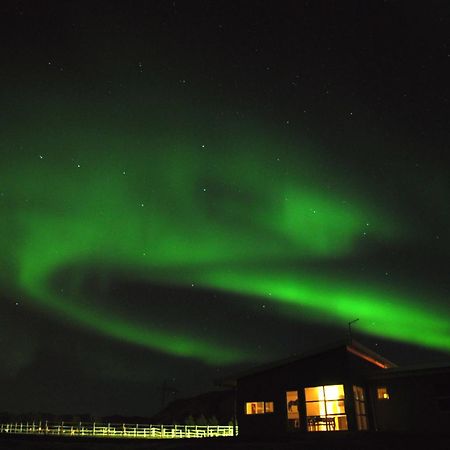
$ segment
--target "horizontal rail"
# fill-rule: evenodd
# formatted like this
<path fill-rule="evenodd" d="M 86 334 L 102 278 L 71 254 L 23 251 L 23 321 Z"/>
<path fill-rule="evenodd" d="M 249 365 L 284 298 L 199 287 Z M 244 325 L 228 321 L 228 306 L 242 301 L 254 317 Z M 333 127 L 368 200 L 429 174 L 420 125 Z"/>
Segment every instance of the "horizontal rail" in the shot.
<path fill-rule="evenodd" d="M 79 422 L 77 423 L 59 422 L 40 422 L 24 422 L 6 423 L 0 424 L 0 433 L 7 434 L 49 435 L 95 437 L 111 437 L 130 438 L 153 439 L 196 438 L 209 437 L 226 437 L 233 436 L 233 426 L 209 425 L 156 425 L 134 424 L 91 423 Z"/>

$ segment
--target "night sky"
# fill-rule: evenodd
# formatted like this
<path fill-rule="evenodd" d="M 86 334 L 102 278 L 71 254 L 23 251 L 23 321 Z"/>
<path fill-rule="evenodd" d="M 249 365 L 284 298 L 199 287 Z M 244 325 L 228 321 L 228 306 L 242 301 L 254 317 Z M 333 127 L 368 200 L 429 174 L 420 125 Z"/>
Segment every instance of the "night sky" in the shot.
<path fill-rule="evenodd" d="M 353 327 L 355 338 L 399 364 L 448 362 L 450 349 L 449 263 L 450 187 L 448 156 L 450 149 L 450 4 L 444 1 L 417 2 L 405 1 L 175 1 L 115 1 L 1 2 L 0 11 L 0 345 L 0 411 L 148 415 L 159 410 L 163 382 L 178 388 L 180 397 L 212 389 L 213 380 L 245 368 L 345 338 L 349 320 L 360 319 Z"/>

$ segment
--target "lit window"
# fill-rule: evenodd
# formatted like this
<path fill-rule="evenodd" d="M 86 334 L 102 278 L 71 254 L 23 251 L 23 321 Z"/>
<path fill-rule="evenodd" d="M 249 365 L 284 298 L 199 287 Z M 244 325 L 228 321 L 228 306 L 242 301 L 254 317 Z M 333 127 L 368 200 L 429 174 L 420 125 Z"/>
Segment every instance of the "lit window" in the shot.
<path fill-rule="evenodd" d="M 265 413 L 273 413 L 274 411 L 274 406 L 273 402 L 265 402 Z"/>
<path fill-rule="evenodd" d="M 286 394 L 287 417 L 288 423 L 288 430 L 294 430 L 300 427 L 299 419 L 298 398 L 298 391 L 287 391 Z"/>
<path fill-rule="evenodd" d="M 246 405 L 246 413 L 247 415 L 258 414 L 263 414 L 264 412 L 264 402 L 247 402 Z"/>
<path fill-rule="evenodd" d="M 307 419 L 308 431 L 323 431 L 348 430 L 347 417 L 345 413 L 345 398 L 343 385 L 329 385 L 327 386 L 321 386 L 305 388 L 306 411 Z"/>
<path fill-rule="evenodd" d="M 357 386 L 353 386 L 353 390 L 355 406 L 355 411 L 357 426 L 358 430 L 362 431 L 363 430 L 368 430 L 368 424 L 367 411 L 364 392 L 364 388 Z"/>
<path fill-rule="evenodd" d="M 389 393 L 386 387 L 378 387 L 377 390 L 377 398 L 380 400 L 386 400 L 390 398 Z"/>
<path fill-rule="evenodd" d="M 268 413 L 273 413 L 274 411 L 274 404 L 271 400 L 271 402 L 247 402 L 246 405 L 245 410 L 247 415 L 261 414 Z"/>

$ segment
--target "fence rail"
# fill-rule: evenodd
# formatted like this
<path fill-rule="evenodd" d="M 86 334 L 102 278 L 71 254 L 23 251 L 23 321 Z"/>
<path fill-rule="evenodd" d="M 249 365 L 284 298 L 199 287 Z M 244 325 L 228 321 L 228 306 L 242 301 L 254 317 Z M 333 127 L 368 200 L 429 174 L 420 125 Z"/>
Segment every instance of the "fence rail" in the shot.
<path fill-rule="evenodd" d="M 29 422 L 25 423 L 12 423 L 0 424 L 0 434 L 55 435 L 73 437 L 81 436 L 86 437 L 112 437 L 142 439 L 163 439 L 186 438 L 219 437 L 224 437 L 233 436 L 233 426 L 207 425 L 157 425 L 135 424 L 90 423 L 78 422 L 80 423 L 72 423 L 62 422 L 58 423 L 50 422 Z"/>

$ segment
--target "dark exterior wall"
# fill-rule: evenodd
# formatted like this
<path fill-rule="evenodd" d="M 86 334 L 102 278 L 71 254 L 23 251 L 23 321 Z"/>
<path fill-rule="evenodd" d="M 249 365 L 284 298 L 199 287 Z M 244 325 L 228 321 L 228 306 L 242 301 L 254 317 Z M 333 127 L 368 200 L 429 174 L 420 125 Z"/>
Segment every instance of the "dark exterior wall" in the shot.
<path fill-rule="evenodd" d="M 239 379 L 237 393 L 237 416 L 241 435 L 253 436 L 270 435 L 282 435 L 287 433 L 286 391 L 299 391 L 299 406 L 301 427 L 300 431 L 306 431 L 304 399 L 304 387 L 339 384 L 344 384 L 346 398 L 345 403 L 347 416 L 350 429 L 356 429 L 352 389 L 353 383 L 365 387 L 365 380 L 368 373 L 375 373 L 382 369 L 350 353 L 343 347 L 316 355 L 279 367 Z M 245 415 L 245 403 L 253 401 L 274 401 L 274 413 L 269 414 L 251 415 Z"/>
<path fill-rule="evenodd" d="M 442 411 L 442 398 L 450 398 L 450 370 L 446 373 L 424 374 L 417 373 L 393 378 L 381 378 L 372 382 L 371 393 L 374 400 L 374 411 L 376 424 L 378 431 L 413 431 L 417 432 L 440 431 L 447 431 L 450 423 L 450 411 Z M 390 396 L 389 400 L 377 400 L 376 395 L 376 387 L 387 387 Z"/>

